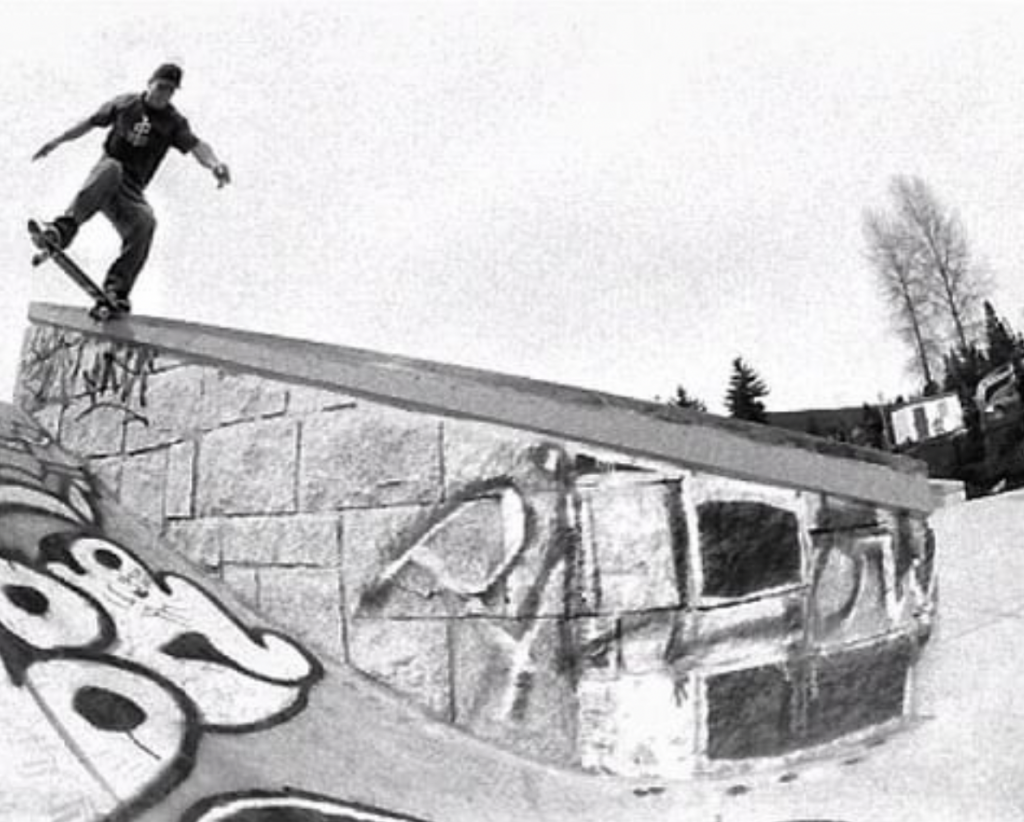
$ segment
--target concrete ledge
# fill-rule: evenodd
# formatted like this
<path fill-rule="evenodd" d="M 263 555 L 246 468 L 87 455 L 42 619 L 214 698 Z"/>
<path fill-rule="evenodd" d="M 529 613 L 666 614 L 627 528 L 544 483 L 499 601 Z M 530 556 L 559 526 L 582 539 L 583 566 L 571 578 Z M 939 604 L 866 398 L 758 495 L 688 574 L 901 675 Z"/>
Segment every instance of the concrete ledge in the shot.
<path fill-rule="evenodd" d="M 32 304 L 30 320 L 124 343 L 150 346 L 167 353 L 226 368 L 337 391 L 408 409 L 493 423 L 728 476 L 857 499 L 918 512 L 931 512 L 935 504 L 923 462 L 866 449 L 847 446 L 792 432 L 592 391 L 468 368 L 268 335 L 138 316 L 97 327 L 84 310 L 48 304 Z"/>
<path fill-rule="evenodd" d="M 959 504 L 967 501 L 965 482 L 956 480 L 932 479 L 930 485 L 935 507 L 941 508 Z"/>

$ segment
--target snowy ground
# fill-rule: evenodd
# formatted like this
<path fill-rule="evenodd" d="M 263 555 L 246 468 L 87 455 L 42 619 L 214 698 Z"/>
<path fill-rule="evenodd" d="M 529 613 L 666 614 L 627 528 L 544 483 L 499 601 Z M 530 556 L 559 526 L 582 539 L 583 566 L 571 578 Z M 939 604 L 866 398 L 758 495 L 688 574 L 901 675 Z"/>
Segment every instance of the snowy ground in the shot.
<path fill-rule="evenodd" d="M 1024 491 L 964 503 L 935 512 L 932 521 L 938 540 L 940 584 L 940 623 L 918 677 L 924 718 L 921 725 L 854 759 L 811 768 L 790 785 L 753 785 L 753 790 L 720 809 L 721 822 L 820 818 L 859 822 L 871 819 L 931 822 L 1019 822 L 1024 816 L 1024 634 Z"/>

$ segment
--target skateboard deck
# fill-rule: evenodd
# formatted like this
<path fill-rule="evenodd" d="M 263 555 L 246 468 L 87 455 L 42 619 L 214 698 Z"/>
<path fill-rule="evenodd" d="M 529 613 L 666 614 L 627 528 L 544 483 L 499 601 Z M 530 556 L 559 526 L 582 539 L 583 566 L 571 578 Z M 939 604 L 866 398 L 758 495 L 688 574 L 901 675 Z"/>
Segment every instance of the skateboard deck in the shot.
<path fill-rule="evenodd" d="M 114 304 L 110 301 L 96 282 L 69 256 L 61 248 L 46 237 L 42 225 L 33 219 L 28 221 L 28 231 L 33 242 L 40 251 L 32 257 L 32 266 L 39 266 L 48 259 L 52 260 L 79 288 L 95 301 L 95 305 L 89 314 L 95 319 L 103 321 L 118 316 L 119 312 Z"/>

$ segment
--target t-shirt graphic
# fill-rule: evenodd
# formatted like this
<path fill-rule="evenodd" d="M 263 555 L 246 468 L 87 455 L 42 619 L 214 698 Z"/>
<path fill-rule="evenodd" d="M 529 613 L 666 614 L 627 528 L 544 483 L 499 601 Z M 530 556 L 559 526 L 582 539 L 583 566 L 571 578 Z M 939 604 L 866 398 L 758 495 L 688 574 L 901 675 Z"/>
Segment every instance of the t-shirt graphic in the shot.
<path fill-rule="evenodd" d="M 148 185 L 171 145 L 185 154 L 195 148 L 199 141 L 192 131 L 187 120 L 171 104 L 161 109 L 147 105 L 144 94 L 126 94 L 115 98 L 102 106 L 89 120 L 94 126 L 111 128 L 103 145 L 106 154 L 122 163 L 126 183 L 140 191 Z"/>
<path fill-rule="evenodd" d="M 147 114 L 143 114 L 142 119 L 135 123 L 131 128 L 125 139 L 132 145 L 136 147 L 143 147 L 147 145 L 149 141 L 149 136 L 152 130 L 152 123 Z"/>

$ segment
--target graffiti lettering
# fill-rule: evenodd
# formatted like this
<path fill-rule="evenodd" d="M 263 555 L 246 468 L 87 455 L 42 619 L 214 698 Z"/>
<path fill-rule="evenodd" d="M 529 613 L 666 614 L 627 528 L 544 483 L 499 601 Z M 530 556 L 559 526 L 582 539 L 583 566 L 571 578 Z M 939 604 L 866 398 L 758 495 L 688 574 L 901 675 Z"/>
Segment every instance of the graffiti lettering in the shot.
<path fill-rule="evenodd" d="M 22 363 L 22 384 L 28 398 L 39 405 L 55 401 L 66 406 L 75 398 L 83 396 L 89 400 L 88 407 L 79 414 L 83 417 L 102 407 L 114 407 L 144 421 L 144 417 L 133 408 L 145 408 L 149 374 L 153 373 L 156 351 L 150 347 L 102 341 L 92 341 L 80 336 L 67 334 L 57 329 L 36 328 Z"/>
<path fill-rule="evenodd" d="M 393 558 L 361 596 L 359 614 L 366 616 L 380 611 L 409 568 L 415 567 L 430 574 L 438 591 L 456 601 L 493 599 L 499 589 L 509 605 L 509 618 L 497 621 L 475 620 L 472 627 L 495 653 L 488 681 L 504 683 L 497 688 L 497 714 L 504 719 L 522 718 L 535 683 L 537 642 L 547 623 L 539 618 L 545 605 L 562 614 L 574 596 L 566 572 L 577 556 L 578 532 L 571 522 L 574 510 L 568 456 L 561 448 L 546 444 L 526 449 L 509 474 L 465 484 L 442 505 L 408 529 L 390 553 Z M 503 551 L 487 563 L 467 564 L 450 552 L 449 545 L 443 538 L 443 531 L 482 499 L 494 499 L 501 510 Z M 557 654 L 563 661 L 573 657 L 568 636 L 560 636 Z M 553 594 L 557 599 L 553 607 L 550 601 Z"/>

